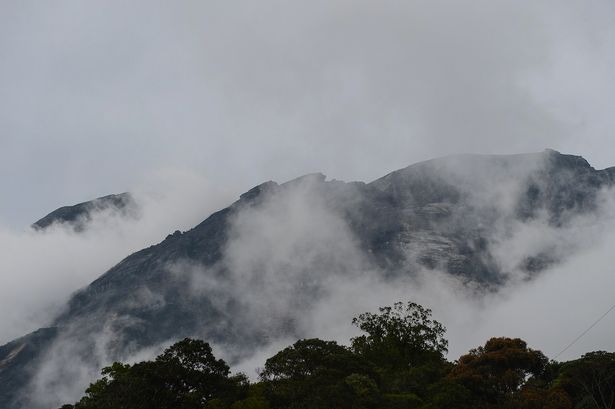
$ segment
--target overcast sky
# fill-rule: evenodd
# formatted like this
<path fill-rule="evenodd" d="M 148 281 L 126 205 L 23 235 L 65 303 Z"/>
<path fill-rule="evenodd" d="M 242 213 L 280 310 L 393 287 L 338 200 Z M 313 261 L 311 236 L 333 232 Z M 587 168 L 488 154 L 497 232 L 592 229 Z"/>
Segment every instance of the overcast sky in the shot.
<path fill-rule="evenodd" d="M 346 180 L 371 180 L 397 168 L 432 157 L 461 152 L 510 153 L 541 150 L 546 147 L 583 155 L 597 168 L 615 165 L 612 110 L 615 106 L 615 3 L 609 0 L 569 1 L 340 0 L 102 1 L 60 0 L 52 2 L 0 0 L 0 225 L 21 228 L 59 206 L 156 183 L 155 175 L 162 169 L 192 173 L 237 194 L 267 179 L 283 181 L 308 172 L 322 171 L 330 177 Z"/>

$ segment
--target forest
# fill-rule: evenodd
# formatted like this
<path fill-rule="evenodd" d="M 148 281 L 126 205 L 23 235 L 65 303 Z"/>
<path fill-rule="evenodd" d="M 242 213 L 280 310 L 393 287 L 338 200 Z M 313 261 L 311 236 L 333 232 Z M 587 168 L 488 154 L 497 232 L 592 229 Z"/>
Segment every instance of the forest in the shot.
<path fill-rule="evenodd" d="M 398 302 L 375 313 L 362 313 L 352 320 L 363 334 L 351 339 L 348 346 L 320 339 L 302 339 L 267 359 L 257 381 L 251 382 L 244 373 L 232 374 L 227 363 L 215 357 L 209 344 L 201 340 L 187 338 L 172 345 L 153 360 L 129 364 L 117 362 L 103 369 L 101 378 L 92 383 L 78 402 L 64 405 L 59 409 L 305 409 L 333 408 L 364 409 L 378 408 L 391 409 L 411 408 L 422 409 L 564 409 L 615 408 L 615 353 L 602 351 L 589 352 L 577 359 L 565 362 L 552 361 L 540 351 L 531 348 L 520 338 L 492 338 L 451 363 L 445 358 L 448 346 L 444 326 L 433 318 L 431 310 L 412 302 Z"/>

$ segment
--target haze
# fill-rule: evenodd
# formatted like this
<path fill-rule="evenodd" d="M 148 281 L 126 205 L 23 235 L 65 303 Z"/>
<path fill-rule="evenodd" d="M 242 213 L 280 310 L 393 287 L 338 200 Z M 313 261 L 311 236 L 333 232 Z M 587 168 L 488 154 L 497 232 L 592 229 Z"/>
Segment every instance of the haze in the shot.
<path fill-rule="evenodd" d="M 28 1 L 0 1 L 0 184 L 3 192 L 0 207 L 0 224 L 19 230 L 57 207 L 148 184 L 159 169 L 189 170 L 238 194 L 265 180 L 286 180 L 315 170 L 342 180 L 369 180 L 414 162 L 446 154 L 466 152 L 499 153 L 538 151 L 548 147 L 585 156 L 595 167 L 613 166 L 611 133 L 615 90 L 614 3 L 604 0 L 585 2 L 476 0 L 470 3 L 453 1 L 275 1 L 121 1 L 87 2 L 62 0 L 50 4 Z"/>

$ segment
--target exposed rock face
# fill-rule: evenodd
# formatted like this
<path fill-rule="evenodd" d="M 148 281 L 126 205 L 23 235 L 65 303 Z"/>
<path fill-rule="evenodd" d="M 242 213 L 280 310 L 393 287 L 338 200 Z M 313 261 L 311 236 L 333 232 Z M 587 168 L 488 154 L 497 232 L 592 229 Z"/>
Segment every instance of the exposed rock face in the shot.
<path fill-rule="evenodd" d="M 136 204 L 130 193 L 125 193 L 109 195 L 95 199 L 91 201 L 81 203 L 71 206 L 67 206 L 59 208 L 32 224 L 32 228 L 39 230 L 45 229 L 54 224 L 58 223 L 70 225 L 76 231 L 82 231 L 86 226 L 95 212 L 106 210 L 119 212 L 124 215 L 132 213 L 136 210 Z"/>
<path fill-rule="evenodd" d="M 535 254 L 525 254 L 511 267 L 500 264 L 494 252 L 495 236 L 516 223 L 540 218 L 555 229 L 566 226 L 572 218 L 595 211 L 601 189 L 615 184 L 615 168 L 595 170 L 582 158 L 550 151 L 533 154 L 500 156 L 460 155 L 423 162 L 389 174 L 371 183 L 327 181 L 323 175 L 309 175 L 281 185 L 271 181 L 251 189 L 229 207 L 213 214 L 190 231 L 173 233 L 160 243 L 132 254 L 73 296 L 62 314 L 48 327 L 0 347 L 0 405 L 4 408 L 36 408 L 39 403 L 28 400 L 33 392 L 49 393 L 48 407 L 54 407 L 56 400 L 71 394 L 44 378 L 46 371 L 56 370 L 55 377 L 83 382 L 83 367 L 90 368 L 94 378 L 99 367 L 115 359 L 123 359 L 136 352 L 187 336 L 198 336 L 225 347 L 230 357 L 239 357 L 278 336 L 300 334 L 290 308 L 307 309 L 323 290 L 322 284 L 332 273 L 351 278 L 356 269 L 370 269 L 386 279 L 413 274 L 420 269 L 444 271 L 476 285 L 491 289 L 506 281 L 514 268 L 531 276 L 558 260 L 559 254 L 537 248 Z M 261 326 L 247 324 L 256 307 L 232 289 L 245 285 L 254 294 L 272 298 L 268 284 L 286 276 L 293 277 L 280 295 L 293 299 L 283 309 L 258 316 Z M 289 251 L 303 254 L 300 264 L 290 260 L 271 260 L 264 231 L 271 226 L 279 233 L 296 226 L 313 240 L 291 242 Z M 131 199 L 124 194 L 55 211 L 34 224 L 41 229 L 55 221 L 77 221 L 102 202 L 123 209 Z M 263 226 L 263 246 L 248 246 L 239 237 L 247 231 L 258 238 L 259 226 Z M 331 226 L 331 232 L 319 236 L 318 225 Z M 257 216 L 264 224 L 250 224 Z M 314 250 L 314 245 L 322 241 L 325 245 Z M 274 281 L 263 279 L 273 274 Z"/>
<path fill-rule="evenodd" d="M 2 392 L 0 396 L 0 401 L 3 407 L 11 407 L 18 402 L 13 402 L 11 398 L 26 385 L 27 385 L 31 378 L 31 374 L 37 370 L 38 360 L 42 351 L 49 345 L 50 340 L 54 338 L 57 332 L 56 328 L 43 328 L 0 347 L 0 388 Z"/>

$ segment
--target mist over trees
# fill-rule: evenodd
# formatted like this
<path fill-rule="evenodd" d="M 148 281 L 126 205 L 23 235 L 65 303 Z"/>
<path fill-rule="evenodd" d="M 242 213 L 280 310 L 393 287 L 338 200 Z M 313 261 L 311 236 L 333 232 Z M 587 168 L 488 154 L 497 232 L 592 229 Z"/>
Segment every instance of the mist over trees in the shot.
<path fill-rule="evenodd" d="M 350 347 L 319 339 L 302 339 L 283 349 L 267 360 L 257 382 L 250 382 L 244 374 L 232 374 L 228 365 L 213 355 L 210 345 L 204 341 L 187 338 L 174 344 L 153 360 L 131 364 L 115 363 L 103 369 L 101 378 L 90 385 L 78 403 L 64 405 L 60 409 L 295 409 L 341 408 L 356 409 L 387 408 L 446 409 L 540 409 L 613 408 L 615 404 L 615 353 L 600 351 L 590 352 L 575 360 L 564 362 L 549 360 L 542 352 L 531 348 L 520 338 L 495 337 L 452 362 L 445 359 L 448 343 L 444 337 L 445 328 L 430 316 L 432 311 L 409 301 L 380 308 L 377 313 L 365 312 L 354 318 L 353 323 L 364 333 L 350 340 Z"/>

